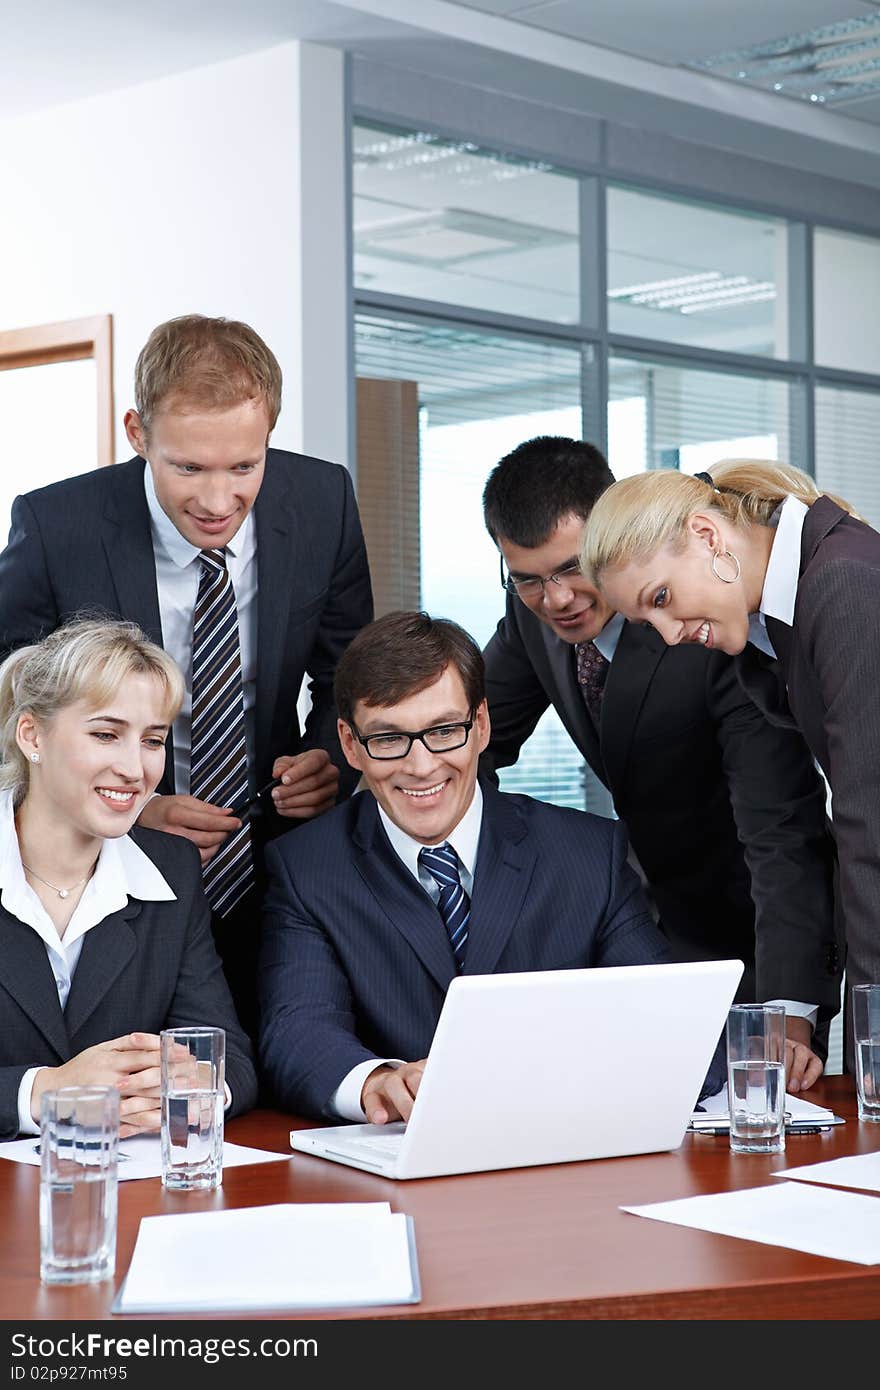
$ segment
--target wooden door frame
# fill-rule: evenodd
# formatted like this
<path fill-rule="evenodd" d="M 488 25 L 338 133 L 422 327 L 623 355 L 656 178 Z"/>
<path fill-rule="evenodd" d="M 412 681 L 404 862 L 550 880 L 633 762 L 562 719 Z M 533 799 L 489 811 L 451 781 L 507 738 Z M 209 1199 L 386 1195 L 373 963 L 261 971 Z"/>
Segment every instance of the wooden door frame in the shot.
<path fill-rule="evenodd" d="M 115 458 L 113 404 L 112 315 L 106 314 L 86 318 L 5 331 L 0 331 L 0 371 L 91 358 L 95 359 L 97 387 L 97 428 L 98 466 L 113 464 Z"/>

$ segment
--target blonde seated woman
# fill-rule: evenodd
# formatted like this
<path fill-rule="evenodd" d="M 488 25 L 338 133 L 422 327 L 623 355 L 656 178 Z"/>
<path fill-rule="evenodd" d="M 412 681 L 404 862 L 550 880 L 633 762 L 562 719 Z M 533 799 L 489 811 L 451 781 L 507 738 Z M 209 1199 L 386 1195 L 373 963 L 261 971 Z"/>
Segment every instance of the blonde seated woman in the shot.
<path fill-rule="evenodd" d="M 831 786 L 833 824 L 838 851 L 848 983 L 880 982 L 880 538 L 845 502 L 820 493 L 812 479 L 795 468 L 770 463 L 730 460 L 694 477 L 663 470 L 620 481 L 598 499 L 584 537 L 581 560 L 614 605 L 630 619 L 651 623 L 668 643 L 698 642 L 734 655 L 742 685 L 772 721 L 795 721 Z"/>
<path fill-rule="evenodd" d="M 119 1089 L 122 1136 L 159 1129 L 159 1030 L 171 1026 L 212 1025 L 226 1029 L 227 1114 L 240 1113 L 255 1104 L 256 1080 L 249 1042 L 239 1025 L 212 938 L 197 849 L 183 838 L 132 826 L 164 772 L 166 738 L 183 696 L 183 678 L 173 661 L 132 623 L 76 620 L 37 644 L 12 653 L 0 671 L 0 1138 L 37 1132 L 42 1092 L 68 1085 L 110 1085 Z"/>

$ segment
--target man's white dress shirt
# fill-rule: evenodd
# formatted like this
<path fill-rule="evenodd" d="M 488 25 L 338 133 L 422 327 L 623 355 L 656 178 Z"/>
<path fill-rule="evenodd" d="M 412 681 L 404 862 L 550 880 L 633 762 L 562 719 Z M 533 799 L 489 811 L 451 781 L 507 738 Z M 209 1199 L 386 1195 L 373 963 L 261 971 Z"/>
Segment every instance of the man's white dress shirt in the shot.
<path fill-rule="evenodd" d="M 445 839 L 455 851 L 461 864 L 461 883 L 468 896 L 472 895 L 482 817 L 483 800 L 480 788 L 476 783 L 473 797 L 467 812 Z M 331 1098 L 329 1107 L 344 1119 L 363 1122 L 365 1115 L 360 1099 L 364 1083 L 371 1072 L 381 1065 L 400 1066 L 407 1060 L 422 1059 L 370 1059 L 355 1066 L 345 1077 Z M 435 902 L 439 904 L 440 888 L 433 876 L 418 863 L 418 856 L 423 844 L 410 836 L 394 823 L 379 805 L 379 816 L 393 849 L 406 867 Z M 438 915 L 438 930 L 442 926 Z"/>
<path fill-rule="evenodd" d="M 146 463 L 144 483 L 151 524 L 163 645 L 185 674 L 186 690 L 181 711 L 172 728 L 176 794 L 189 794 L 192 708 L 191 686 L 193 618 L 201 574 L 201 550 L 185 539 L 162 509 L 155 492 L 151 467 Z M 227 567 L 232 583 L 237 607 L 248 763 L 253 766 L 257 648 L 257 549 L 255 524 L 252 510 L 226 548 Z"/>
<path fill-rule="evenodd" d="M 602 630 L 594 640 L 594 645 L 610 664 L 613 660 L 625 622 L 623 614 L 615 613 L 608 621 Z"/>

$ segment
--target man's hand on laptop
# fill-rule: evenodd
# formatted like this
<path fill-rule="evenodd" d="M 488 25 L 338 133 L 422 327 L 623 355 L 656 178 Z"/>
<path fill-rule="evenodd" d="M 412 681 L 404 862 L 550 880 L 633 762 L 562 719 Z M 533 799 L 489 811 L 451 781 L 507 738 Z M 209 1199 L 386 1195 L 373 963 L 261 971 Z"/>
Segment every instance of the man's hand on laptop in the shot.
<path fill-rule="evenodd" d="M 786 1019 L 785 1061 L 786 1067 L 786 1089 L 792 1093 L 807 1090 L 823 1073 L 823 1063 L 810 1047 L 812 1032 L 809 1022 L 804 1018 L 788 1015 Z"/>
<path fill-rule="evenodd" d="M 396 1068 L 381 1066 L 369 1074 L 361 1093 L 361 1104 L 368 1123 L 382 1124 L 399 1119 L 405 1121 L 409 1119 L 427 1059 L 408 1063 Z"/>

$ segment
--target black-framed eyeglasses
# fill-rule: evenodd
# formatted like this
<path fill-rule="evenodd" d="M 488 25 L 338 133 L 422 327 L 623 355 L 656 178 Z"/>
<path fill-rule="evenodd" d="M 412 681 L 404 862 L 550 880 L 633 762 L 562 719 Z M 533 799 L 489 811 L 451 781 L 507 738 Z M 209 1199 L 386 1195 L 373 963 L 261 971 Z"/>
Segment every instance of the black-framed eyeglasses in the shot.
<path fill-rule="evenodd" d="M 500 556 L 500 571 L 502 587 L 510 593 L 515 593 L 524 599 L 542 596 L 548 583 L 562 585 L 582 575 L 579 561 L 575 559 L 570 561 L 553 573 L 545 577 L 537 575 L 514 577 L 505 571 L 504 558 Z"/>
<path fill-rule="evenodd" d="M 402 759 L 408 755 L 414 741 L 419 740 L 430 752 L 439 753 L 452 751 L 465 745 L 474 723 L 473 711 L 467 721 L 445 723 L 418 731 L 390 731 L 362 736 L 353 723 L 348 723 L 352 732 L 371 758 L 378 760 Z"/>

